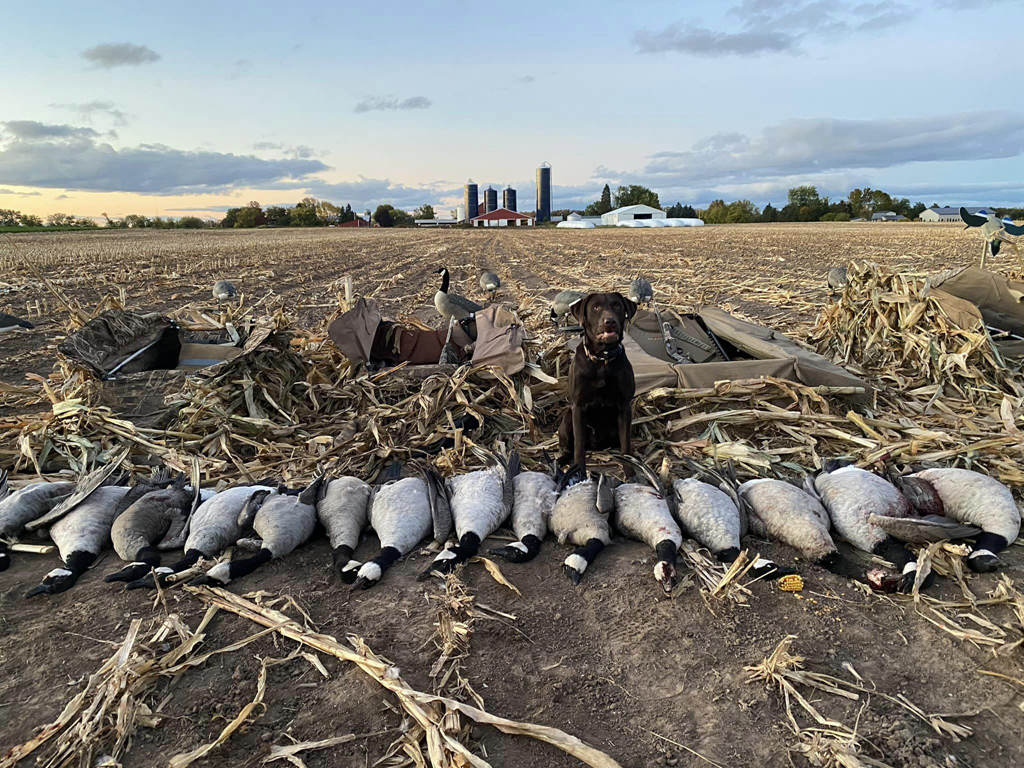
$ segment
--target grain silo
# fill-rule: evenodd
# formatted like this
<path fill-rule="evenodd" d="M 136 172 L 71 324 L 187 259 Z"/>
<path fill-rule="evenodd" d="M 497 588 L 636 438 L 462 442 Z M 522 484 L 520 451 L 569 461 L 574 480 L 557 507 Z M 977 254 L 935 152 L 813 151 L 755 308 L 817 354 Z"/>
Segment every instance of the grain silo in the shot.
<path fill-rule="evenodd" d="M 517 211 L 517 191 L 509 186 L 503 190 L 502 201 L 502 207 L 511 211 Z"/>
<path fill-rule="evenodd" d="M 464 204 L 465 208 L 465 215 L 467 219 L 471 220 L 479 215 L 478 204 L 478 185 L 470 178 L 465 186 Z"/>
<path fill-rule="evenodd" d="M 484 211 L 481 213 L 489 213 L 497 209 L 497 191 L 490 186 L 484 191 Z"/>
<path fill-rule="evenodd" d="M 456 221 L 461 222 L 466 220 L 466 208 L 465 203 L 461 203 L 457 205 L 456 212 Z"/>
<path fill-rule="evenodd" d="M 536 209 L 535 218 L 537 223 L 551 220 L 551 166 L 545 162 L 538 167 L 536 173 Z"/>

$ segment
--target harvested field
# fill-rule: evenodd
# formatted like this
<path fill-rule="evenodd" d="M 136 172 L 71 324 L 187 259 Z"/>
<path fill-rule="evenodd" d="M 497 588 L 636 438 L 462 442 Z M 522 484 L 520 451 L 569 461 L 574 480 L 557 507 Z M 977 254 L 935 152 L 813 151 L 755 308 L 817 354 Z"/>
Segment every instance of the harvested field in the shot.
<path fill-rule="evenodd" d="M 415 581 L 428 556 L 414 553 L 371 591 L 351 593 L 330 574 L 330 550 L 323 537 L 231 586 L 231 591 L 292 596 L 318 631 L 339 639 L 354 635 L 399 667 L 407 685 L 474 705 L 473 690 L 490 714 L 559 728 L 627 765 L 1009 766 L 1024 762 L 1024 601 L 1019 590 L 1024 554 L 1019 543 L 1005 552 L 1003 573 L 955 578 L 960 560 L 954 553 L 935 554 L 940 570 L 952 575 L 921 599 L 873 595 L 819 568 L 802 567 L 807 589 L 797 595 L 760 582 L 713 597 L 693 573 L 666 599 L 651 577 L 652 551 L 618 538 L 575 589 L 559 570 L 567 549 L 548 539 L 537 561 L 500 568 L 523 594 L 517 595 L 473 563 L 461 575 L 475 606 L 469 620 L 460 588 Z M 386 314 L 436 323 L 433 268 L 449 266 L 455 290 L 481 301 L 475 278 L 486 265 L 503 277 L 498 300 L 515 307 L 551 370 L 555 339 L 546 320 L 547 300 L 561 288 L 624 288 L 638 272 L 651 279 L 660 305 L 686 311 L 711 303 L 807 342 L 828 296 L 823 274 L 831 266 L 867 260 L 891 271 L 929 272 L 976 262 L 981 243 L 957 225 L 749 225 L 672 230 L 398 231 L 293 230 L 42 234 L 0 238 L 0 310 L 30 317 L 37 331 L 4 335 L 0 355 L 0 467 L 34 472 L 15 438 L 50 403 L 30 394 L 51 370 L 69 315 L 38 275 L 88 312 L 109 295 L 133 309 L 220 317 L 209 291 L 215 279 L 231 279 L 257 311 L 283 309 L 304 340 L 292 349 L 317 367 L 337 362 L 320 348 L 324 319 L 337 309 L 344 277 L 352 277 L 356 293 L 376 297 Z M 887 361 L 888 370 L 864 370 L 880 394 L 868 409 L 856 412 L 835 396 L 769 382 L 704 393 L 657 393 L 638 404 L 638 442 L 651 463 L 733 457 L 742 476 L 791 473 L 842 452 L 864 461 L 885 456 L 898 463 L 924 458 L 986 470 L 1021 492 L 1024 409 L 1012 386 L 987 393 L 938 391 Z M 74 590 L 28 602 L 20 596 L 56 564 L 56 556 L 20 555 L 0 578 L 0 756 L 52 720 L 121 644 L 134 619 L 141 619 L 140 643 L 166 654 L 179 640 L 150 640 L 170 612 L 194 630 L 208 607 L 200 596 L 175 587 L 160 601 L 101 582 L 116 560 L 110 553 Z M 321 654 L 326 678 L 304 655 L 266 666 L 263 699 L 237 731 L 192 765 L 260 765 L 274 747 L 352 735 L 356 737 L 299 755 L 306 766 L 374 765 L 411 723 L 398 700 L 352 664 Z M 158 765 L 213 740 L 256 695 L 261 662 L 311 649 L 273 632 L 167 678 L 154 679 L 144 699 L 160 720 L 142 717 L 122 765 Z M 258 439 L 261 448 L 202 446 L 205 479 L 226 479 L 273 463 L 290 482 L 306 481 L 317 463 L 353 471 L 379 465 L 384 444 L 400 452 L 422 439 L 415 425 L 444 414 L 418 410 L 401 429 L 384 408 L 378 422 L 396 437 L 320 448 L 359 400 L 344 380 L 316 391 L 334 410 L 317 425 L 311 406 L 298 401 L 301 422 Z M 556 389 L 524 376 L 510 392 L 485 390 L 512 411 L 486 419 L 488 441 L 513 432 L 532 460 L 551 442 L 560 399 Z M 493 766 L 574 766 L 579 760 L 530 738 L 477 727 L 465 741 Z M 203 653 L 244 639 L 264 628 L 222 609 L 206 627 Z M 119 438 L 86 413 L 76 423 L 97 446 L 112 447 Z M 470 626 L 468 647 L 435 636 L 435 622 Z M 185 442 L 138 432 L 178 462 L 190 453 Z M 780 545 L 750 540 L 758 554 L 792 564 L 793 552 Z M 461 655 L 445 683 L 430 675 L 441 653 Z M 1016 266 L 1011 252 L 990 266 L 1010 274 Z M 25 438 L 35 452 L 45 441 L 40 431 Z M 440 619 L 446 599 L 462 613 Z M 380 390 L 387 404 L 411 395 Z M 803 695 L 820 719 L 799 704 L 792 691 Z M 291 617 L 303 619 L 295 606 L 277 605 Z M 454 389 L 446 409 L 462 408 Z M 467 457 L 447 454 L 448 466 Z"/>

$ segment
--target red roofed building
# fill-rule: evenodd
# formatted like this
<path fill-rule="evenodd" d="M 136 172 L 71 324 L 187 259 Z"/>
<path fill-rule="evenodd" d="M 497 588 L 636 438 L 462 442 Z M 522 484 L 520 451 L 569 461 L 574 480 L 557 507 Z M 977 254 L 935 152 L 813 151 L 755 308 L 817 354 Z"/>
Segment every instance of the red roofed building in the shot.
<path fill-rule="evenodd" d="M 471 223 L 474 227 L 517 226 L 532 226 L 535 220 L 531 216 L 504 208 L 498 208 L 498 209 L 471 219 Z"/>

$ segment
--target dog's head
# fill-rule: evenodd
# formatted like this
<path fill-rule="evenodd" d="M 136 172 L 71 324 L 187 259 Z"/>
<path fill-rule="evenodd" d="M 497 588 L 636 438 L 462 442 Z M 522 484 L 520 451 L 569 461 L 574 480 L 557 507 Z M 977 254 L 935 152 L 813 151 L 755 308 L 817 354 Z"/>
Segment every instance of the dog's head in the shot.
<path fill-rule="evenodd" d="M 626 322 L 635 314 L 638 305 L 617 292 L 592 293 L 573 305 L 571 310 L 573 315 L 584 329 L 585 336 L 594 348 L 601 349 L 611 348 L 622 342 Z"/>

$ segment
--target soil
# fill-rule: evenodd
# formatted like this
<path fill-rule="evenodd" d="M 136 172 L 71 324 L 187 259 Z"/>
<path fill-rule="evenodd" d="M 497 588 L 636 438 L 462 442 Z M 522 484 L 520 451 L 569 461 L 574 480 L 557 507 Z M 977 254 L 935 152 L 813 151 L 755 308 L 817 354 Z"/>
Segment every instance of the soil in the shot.
<path fill-rule="evenodd" d="M 1021 684 L 978 674 L 983 669 L 1022 679 L 1022 648 L 999 657 L 953 638 L 920 616 L 911 601 L 866 595 L 847 580 L 798 562 L 807 584 L 802 594 L 783 593 L 775 584 L 755 583 L 748 604 L 706 599 L 687 577 L 671 598 L 663 595 L 652 577 L 653 553 L 643 545 L 617 538 L 574 588 L 559 567 L 569 550 L 549 539 L 533 563 L 500 565 L 522 596 L 498 584 L 478 565 L 469 565 L 462 577 L 479 602 L 515 616 L 514 620 L 477 619 L 464 674 L 494 714 L 560 728 L 605 751 L 625 766 L 780 766 L 809 764 L 789 750 L 795 743 L 780 694 L 746 681 L 744 667 L 760 662 L 789 634 L 809 669 L 849 679 L 848 664 L 882 693 L 905 696 L 927 713 L 976 713 L 962 721 L 976 734 L 959 743 L 939 736 L 924 722 L 877 695 L 853 702 L 813 691 L 813 703 L 827 716 L 858 727 L 866 754 L 896 767 L 1024 765 L 1024 726 Z M 622 284 L 639 271 L 649 276 L 668 304 L 716 303 L 800 335 L 825 297 L 825 269 L 855 256 L 926 270 L 970 262 L 978 243 L 951 226 L 869 225 L 736 226 L 683 231 L 390 232 L 301 231 L 31 235 L 15 238 L 46 274 L 88 307 L 116 286 L 126 286 L 132 306 L 166 312 L 186 301 L 204 301 L 215 278 L 227 277 L 257 296 L 271 289 L 311 327 L 329 312 L 343 275 L 353 274 L 359 292 L 376 293 L 387 313 L 419 307 L 418 316 L 430 319 L 435 267 L 445 262 L 463 293 L 479 299 L 474 280 L 479 266 L 499 266 L 506 298 L 529 311 L 542 311 L 543 299 L 564 287 L 565 266 L 586 266 L 599 285 Z M 73 589 L 60 595 L 24 600 L 21 596 L 57 564 L 56 556 L 15 555 L 11 569 L 0 575 L 0 756 L 53 718 L 122 640 L 132 617 L 154 625 L 172 611 L 195 627 L 206 606 L 180 588 L 166 592 L 166 604 L 103 582 L 102 575 L 119 567 L 110 552 Z M 416 582 L 428 559 L 421 551 L 398 563 L 372 590 L 352 592 L 331 574 L 328 543 L 321 537 L 231 585 L 239 594 L 256 590 L 295 597 L 321 631 L 341 639 L 353 633 L 396 664 L 411 686 L 430 691 L 435 608 L 425 595 L 440 592 L 439 581 Z M 270 668 L 265 705 L 249 723 L 197 765 L 259 766 L 272 745 L 348 734 L 374 734 L 331 749 L 301 755 L 309 767 L 373 765 L 403 727 L 387 694 L 359 670 L 327 657 L 328 680 L 301 658 Z M 212 739 L 254 695 L 259 657 L 286 657 L 295 643 L 268 636 L 157 686 L 154 703 L 168 697 L 159 727 L 139 729 L 123 764 L 149 767 Z M 32 333 L 7 334 L 1 341 L 0 381 L 21 384 L 25 373 L 47 374 L 64 325 L 52 303 Z M 577 760 L 541 743 L 480 728 L 480 751 L 493 766 L 579 766 Z M 0 279 L 19 288 L 0 309 L 18 312 L 47 293 L 13 258 Z M 209 650 L 248 636 L 259 628 L 223 612 L 212 622 L 205 644 Z M 793 564 L 794 553 L 779 545 L 751 539 L 745 543 L 761 555 Z M 1016 545 L 1005 554 L 1005 574 L 1020 581 L 1024 550 Z M 995 587 L 995 574 L 970 580 L 977 595 Z M 952 599 L 960 593 L 950 582 L 939 582 L 933 595 Z M 371 533 L 356 556 L 367 557 L 378 545 Z M 1010 626 L 1010 613 L 995 616 Z"/>

